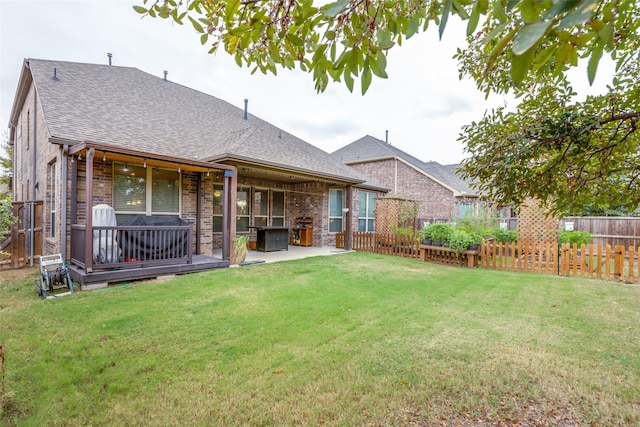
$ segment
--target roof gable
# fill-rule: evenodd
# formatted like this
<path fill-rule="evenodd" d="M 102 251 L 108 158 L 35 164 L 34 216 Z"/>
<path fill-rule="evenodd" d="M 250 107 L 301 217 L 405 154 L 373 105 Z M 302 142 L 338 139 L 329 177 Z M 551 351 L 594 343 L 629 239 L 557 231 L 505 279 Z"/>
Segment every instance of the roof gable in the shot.
<path fill-rule="evenodd" d="M 387 143 L 369 135 L 367 135 L 333 152 L 332 156 L 347 164 L 366 162 L 383 159 L 396 158 L 404 162 L 438 182 L 454 191 L 457 195 L 476 196 L 477 194 L 475 190 L 471 188 L 470 184 L 459 177 L 455 171 L 459 165 L 450 165 L 444 166 L 437 162 L 432 161 L 428 162 L 424 162 L 413 156 Z"/>

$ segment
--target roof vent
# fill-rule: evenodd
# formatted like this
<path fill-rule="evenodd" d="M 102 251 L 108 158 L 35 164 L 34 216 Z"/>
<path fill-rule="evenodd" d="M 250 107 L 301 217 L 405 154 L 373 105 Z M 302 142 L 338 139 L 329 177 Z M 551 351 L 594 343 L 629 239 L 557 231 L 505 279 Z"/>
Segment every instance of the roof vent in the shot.
<path fill-rule="evenodd" d="M 163 71 L 164 75 L 164 81 L 166 82 L 168 81 L 167 78 L 168 71 L 166 70 Z"/>
<path fill-rule="evenodd" d="M 243 115 L 244 120 L 248 120 L 248 104 L 249 100 L 248 99 L 244 99 L 244 117 Z"/>
<path fill-rule="evenodd" d="M 54 67 L 54 71 L 53 75 L 52 80 L 56 81 L 60 81 L 59 80 L 57 76 L 57 69 L 58 68 Z"/>
<path fill-rule="evenodd" d="M 386 134 L 385 139 L 385 143 L 389 144 L 388 138 L 389 132 L 387 129 L 385 132 Z"/>
<path fill-rule="evenodd" d="M 112 64 L 112 53 L 107 53 L 108 58 L 108 62 L 111 67 Z"/>

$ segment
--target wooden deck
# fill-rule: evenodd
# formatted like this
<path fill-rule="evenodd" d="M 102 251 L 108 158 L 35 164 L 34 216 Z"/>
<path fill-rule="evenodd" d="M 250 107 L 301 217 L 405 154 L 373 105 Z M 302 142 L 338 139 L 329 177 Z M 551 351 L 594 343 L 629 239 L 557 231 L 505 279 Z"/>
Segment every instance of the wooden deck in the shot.
<path fill-rule="evenodd" d="M 169 261 L 165 264 L 152 263 L 146 266 L 144 262 L 136 263 L 132 263 L 131 268 L 122 268 L 96 271 L 89 273 L 85 273 L 84 269 L 72 264 L 68 267 L 74 282 L 79 283 L 83 290 L 94 289 L 105 287 L 111 283 L 139 280 L 171 275 L 176 275 L 229 267 L 229 262 L 219 258 L 202 255 L 193 255 L 192 263 L 172 263 Z"/>

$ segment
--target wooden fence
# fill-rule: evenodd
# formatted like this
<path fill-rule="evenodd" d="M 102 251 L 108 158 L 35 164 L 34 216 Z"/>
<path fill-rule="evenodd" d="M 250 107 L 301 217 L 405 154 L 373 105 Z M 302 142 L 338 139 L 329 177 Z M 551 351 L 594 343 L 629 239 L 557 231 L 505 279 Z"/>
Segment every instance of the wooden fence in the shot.
<path fill-rule="evenodd" d="M 590 232 L 594 237 L 593 244 L 610 245 L 613 247 L 621 245 L 628 247 L 631 246 L 635 247 L 640 246 L 640 217 L 567 217 L 562 220 L 560 227 L 563 228 L 566 222 L 573 222 L 573 226 L 575 230 L 586 231 Z"/>
<path fill-rule="evenodd" d="M 11 225 L 9 230 L 4 236 L 0 236 L 0 249 L 7 254 L 0 258 L 0 270 L 17 269 L 34 262 L 36 257 L 41 255 L 42 251 L 43 233 L 43 205 L 42 201 L 32 201 L 28 202 L 12 202 L 12 214 L 18 218 L 17 222 Z"/>
<path fill-rule="evenodd" d="M 545 244 L 529 244 L 486 242 L 480 247 L 480 267 L 500 270 L 521 271 L 538 273 L 622 281 L 630 283 L 640 283 L 640 248 L 620 245 L 613 247 L 609 245 L 595 245 Z"/>
<path fill-rule="evenodd" d="M 587 245 L 519 243 L 502 243 L 487 241 L 480 246 L 478 267 L 482 268 L 512 271 L 517 271 L 564 276 L 570 276 L 611 280 L 617 280 L 629 283 L 640 283 L 640 247 L 618 245 L 614 247 L 607 245 Z M 418 238 L 409 236 L 399 236 L 387 233 L 353 232 L 353 250 L 420 259 L 420 242 Z M 344 248 L 344 233 L 339 233 L 336 237 L 336 247 Z M 426 260 L 437 262 L 439 261 L 429 258 Z"/>
<path fill-rule="evenodd" d="M 415 236 L 404 236 L 393 233 L 359 232 L 353 232 L 353 250 L 367 252 L 405 257 L 418 259 L 420 256 L 420 240 Z M 336 234 L 336 248 L 345 248 L 344 231 Z"/>

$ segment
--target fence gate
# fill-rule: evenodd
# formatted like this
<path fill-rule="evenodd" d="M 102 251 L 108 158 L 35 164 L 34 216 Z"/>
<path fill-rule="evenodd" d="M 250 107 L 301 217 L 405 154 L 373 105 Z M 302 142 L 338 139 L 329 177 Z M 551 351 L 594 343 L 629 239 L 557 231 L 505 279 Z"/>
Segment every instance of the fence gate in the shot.
<path fill-rule="evenodd" d="M 15 269 L 34 264 L 36 258 L 42 254 L 43 238 L 43 201 L 28 201 L 24 202 L 12 202 L 12 214 L 19 220 L 10 226 L 8 233 L 4 236 L 0 236 L 0 247 L 2 251 L 9 254 L 0 258 L 0 270 L 9 269 Z"/>

